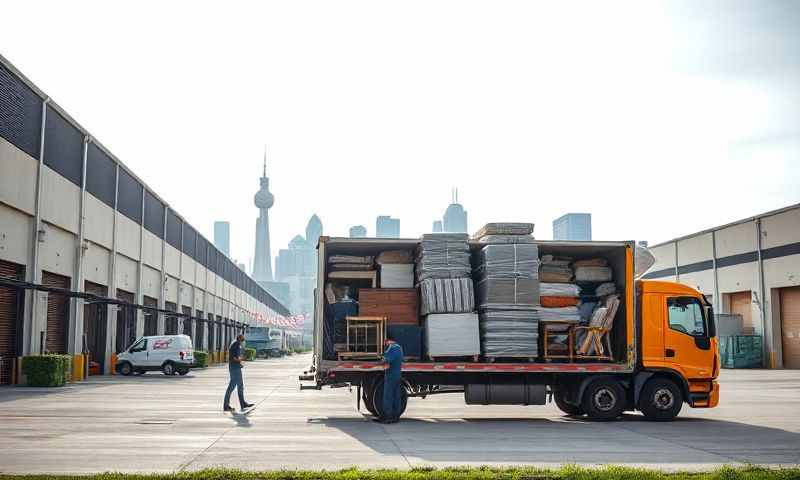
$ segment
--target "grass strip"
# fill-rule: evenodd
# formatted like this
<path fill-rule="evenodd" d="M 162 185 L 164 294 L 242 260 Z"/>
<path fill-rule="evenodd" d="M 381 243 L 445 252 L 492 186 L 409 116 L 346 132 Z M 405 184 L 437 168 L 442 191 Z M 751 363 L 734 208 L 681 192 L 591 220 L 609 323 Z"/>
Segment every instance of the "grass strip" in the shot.
<path fill-rule="evenodd" d="M 565 466 L 557 469 L 545 469 L 530 467 L 499 468 L 493 467 L 468 467 L 436 468 L 420 467 L 407 470 L 380 469 L 372 470 L 353 468 L 334 471 L 283 470 L 259 472 L 230 469 L 209 469 L 193 472 L 185 472 L 170 474 L 128 474 L 111 472 L 89 475 L 10 475 L 0 474 L 0 480 L 163 480 L 363 480 L 644 480 L 793 480 L 800 479 L 799 467 L 774 469 L 753 466 L 741 467 L 726 467 L 706 472 L 667 472 L 656 470 L 616 466 L 592 467 Z"/>

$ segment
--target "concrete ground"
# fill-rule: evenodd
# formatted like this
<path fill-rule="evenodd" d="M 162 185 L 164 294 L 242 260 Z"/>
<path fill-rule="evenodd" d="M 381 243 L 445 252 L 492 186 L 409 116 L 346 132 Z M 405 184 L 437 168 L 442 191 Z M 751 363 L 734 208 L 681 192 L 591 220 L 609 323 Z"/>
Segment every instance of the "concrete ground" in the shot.
<path fill-rule="evenodd" d="M 165 472 L 221 466 L 249 469 L 336 469 L 350 466 L 407 468 L 422 465 L 534 464 L 548 466 L 567 463 L 644 465 L 668 469 L 705 469 L 724 464 L 800 464 L 800 370 L 727 370 L 723 372 L 721 406 L 710 410 L 684 409 L 678 420 L 670 423 L 647 423 L 638 415 L 628 415 L 622 422 L 598 423 L 563 417 L 555 407 L 500 407 L 466 406 L 458 394 L 411 400 L 404 421 L 395 425 L 378 425 L 355 410 L 355 393 L 345 389 L 299 392 L 297 376 L 310 362 L 310 355 L 259 361 L 247 364 L 245 372 L 247 398 L 258 407 L 248 415 L 221 412 L 222 396 L 228 378 L 225 366 L 197 370 L 184 377 L 166 377 L 156 372 L 140 377 L 94 377 L 88 381 L 56 389 L 0 387 L 0 473 L 136 471 Z"/>

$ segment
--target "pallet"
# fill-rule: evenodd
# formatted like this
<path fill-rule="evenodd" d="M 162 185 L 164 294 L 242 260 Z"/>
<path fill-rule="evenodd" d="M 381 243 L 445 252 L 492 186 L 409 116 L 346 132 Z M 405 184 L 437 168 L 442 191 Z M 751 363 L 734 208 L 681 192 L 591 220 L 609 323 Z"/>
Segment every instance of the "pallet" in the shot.
<path fill-rule="evenodd" d="M 480 355 L 468 356 L 430 356 L 428 357 L 431 361 L 436 362 L 445 362 L 460 361 L 464 361 L 465 359 L 469 359 L 473 362 L 478 363 L 480 359 Z"/>
<path fill-rule="evenodd" d="M 494 363 L 499 360 L 499 361 L 508 360 L 512 363 L 521 361 L 534 362 L 539 361 L 539 356 L 512 355 L 511 355 L 484 355 L 484 357 L 488 363 Z"/>
<path fill-rule="evenodd" d="M 338 360 L 380 360 L 383 356 L 380 354 L 364 352 L 338 352 Z"/>

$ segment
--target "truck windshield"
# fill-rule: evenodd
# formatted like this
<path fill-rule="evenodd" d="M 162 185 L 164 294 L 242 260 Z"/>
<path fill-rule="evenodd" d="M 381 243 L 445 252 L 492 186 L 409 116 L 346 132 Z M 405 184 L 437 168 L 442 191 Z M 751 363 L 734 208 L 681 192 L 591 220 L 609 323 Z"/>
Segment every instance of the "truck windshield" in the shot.
<path fill-rule="evenodd" d="M 669 323 L 670 329 L 696 337 L 703 337 L 707 335 L 706 324 L 704 317 L 704 309 L 699 300 L 693 297 L 674 297 L 668 299 Z"/>

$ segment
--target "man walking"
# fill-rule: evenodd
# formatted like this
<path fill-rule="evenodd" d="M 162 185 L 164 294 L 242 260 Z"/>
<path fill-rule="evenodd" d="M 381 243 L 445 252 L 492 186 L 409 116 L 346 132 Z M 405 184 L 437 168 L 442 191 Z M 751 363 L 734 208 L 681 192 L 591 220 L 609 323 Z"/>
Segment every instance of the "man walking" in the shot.
<path fill-rule="evenodd" d="M 243 378 L 242 373 L 244 352 L 243 351 L 242 343 L 245 339 L 244 335 L 239 334 L 234 342 L 232 342 L 229 348 L 229 382 L 224 399 L 224 412 L 235 411 L 229 404 L 231 395 L 234 389 L 237 389 L 240 406 L 242 410 L 254 406 L 245 401 L 244 397 Z"/>
<path fill-rule="evenodd" d="M 383 402 L 383 417 L 377 420 L 383 423 L 398 423 L 401 412 L 401 390 L 402 386 L 401 377 L 401 372 L 404 354 L 401 346 L 397 343 L 393 337 L 388 336 L 385 342 L 386 348 L 384 355 L 384 363 L 387 367 L 385 371 L 384 379 Z"/>

